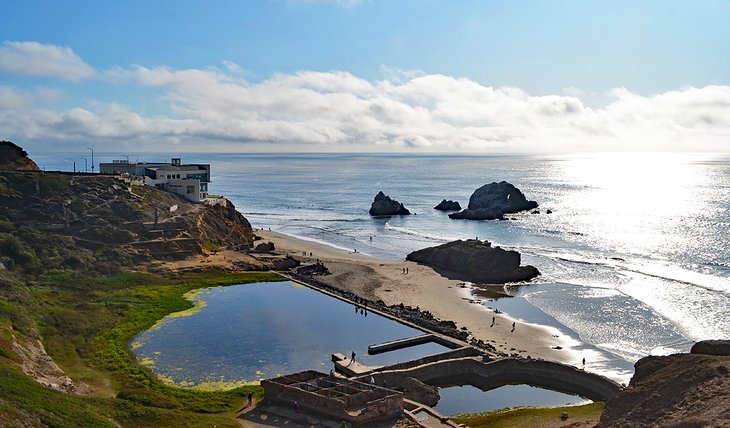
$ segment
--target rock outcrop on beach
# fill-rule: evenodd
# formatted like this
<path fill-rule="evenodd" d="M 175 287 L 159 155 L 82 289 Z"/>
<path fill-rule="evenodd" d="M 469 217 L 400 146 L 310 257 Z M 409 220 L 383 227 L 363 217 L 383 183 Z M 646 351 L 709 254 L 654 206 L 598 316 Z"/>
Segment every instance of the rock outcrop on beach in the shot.
<path fill-rule="evenodd" d="M 9 141 L 0 141 L 0 170 L 39 170 L 39 168 L 35 162 L 29 158 L 27 152 L 17 145 Z"/>
<path fill-rule="evenodd" d="M 705 427 L 730 426 L 730 407 L 728 403 L 728 393 L 730 389 L 730 356 L 726 353 L 718 354 L 722 349 L 727 350 L 730 346 L 730 341 L 711 341 L 712 343 L 697 342 L 691 353 L 665 356 L 651 356 L 640 359 L 635 365 L 635 373 L 627 389 L 608 402 L 597 427 L 606 428 L 637 426 Z M 695 352 L 710 350 L 710 354 Z"/>
<path fill-rule="evenodd" d="M 391 198 L 380 191 L 375 197 L 370 209 L 368 213 L 372 216 L 411 215 L 409 210 L 405 208 L 403 204 Z"/>
<path fill-rule="evenodd" d="M 261 243 L 255 246 L 254 251 L 267 252 L 271 252 L 275 251 L 275 247 L 274 243 L 269 241 L 265 243 Z"/>
<path fill-rule="evenodd" d="M 535 267 L 528 265 L 520 267 L 521 257 L 518 252 L 505 250 L 499 247 L 492 247 L 489 242 L 476 240 L 458 240 L 449 243 L 412 252 L 405 259 L 433 267 L 436 271 L 449 278 L 485 284 L 502 284 L 510 282 L 526 281 L 539 275 L 539 271 Z"/>
<path fill-rule="evenodd" d="M 461 207 L 458 201 L 455 201 L 443 199 L 438 205 L 434 207 L 435 210 L 446 211 L 460 211 Z"/>
<path fill-rule="evenodd" d="M 471 195 L 467 209 L 457 213 L 450 214 L 449 217 L 453 219 L 484 220 L 501 219 L 506 214 L 537 208 L 538 203 L 534 201 L 529 201 L 521 191 L 513 185 L 505 181 L 499 182 L 494 182 L 483 186 L 478 189 Z"/>

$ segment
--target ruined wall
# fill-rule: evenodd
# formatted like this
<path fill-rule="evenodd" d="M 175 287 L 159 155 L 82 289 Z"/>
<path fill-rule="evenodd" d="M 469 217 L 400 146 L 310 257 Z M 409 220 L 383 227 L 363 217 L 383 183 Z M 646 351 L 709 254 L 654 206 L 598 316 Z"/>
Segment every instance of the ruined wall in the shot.
<path fill-rule="evenodd" d="M 359 425 L 400 418 L 403 411 L 403 395 L 398 392 L 360 382 L 356 382 L 332 377 L 312 371 L 308 371 L 273 379 L 263 380 L 261 384 L 265 391 L 266 400 L 292 407 L 297 407 L 302 411 L 314 413 L 335 420 L 343 420 L 355 425 Z"/>
<path fill-rule="evenodd" d="M 608 401 L 621 391 L 621 386 L 607 378 L 566 365 L 540 360 L 506 359 L 497 360 L 492 362 L 485 362 L 475 358 L 463 358 L 432 363 L 406 370 L 395 371 L 420 380 L 425 383 L 433 385 L 460 384 L 469 384 L 484 389 L 492 388 L 500 384 L 520 383 L 549 388 L 553 390 L 576 394 L 595 401 Z"/>

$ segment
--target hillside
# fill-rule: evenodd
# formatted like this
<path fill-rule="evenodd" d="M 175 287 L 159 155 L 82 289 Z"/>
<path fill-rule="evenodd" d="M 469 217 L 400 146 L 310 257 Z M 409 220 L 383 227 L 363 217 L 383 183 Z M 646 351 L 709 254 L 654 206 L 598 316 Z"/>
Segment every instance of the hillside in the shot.
<path fill-rule="evenodd" d="M 184 297 L 186 292 L 200 288 L 249 282 L 283 280 L 276 274 L 223 271 L 210 260 L 219 252 L 240 257 L 238 266 L 265 269 L 269 266 L 240 251 L 252 246 L 254 236 L 249 222 L 229 203 L 211 206 L 191 203 L 172 194 L 144 186 L 132 186 L 111 176 L 40 172 L 20 147 L 4 141 L 0 146 L 0 427 L 151 426 L 238 426 L 234 415 L 249 392 L 261 395 L 259 386 L 246 386 L 220 392 L 198 392 L 166 386 L 148 370 L 137 363 L 127 344 L 133 335 L 170 313 L 193 307 Z M 185 273 L 158 267 L 181 260 L 196 267 Z"/>
<path fill-rule="evenodd" d="M 76 268 L 83 264 L 96 264 L 101 261 L 104 266 L 131 266 L 153 260 L 179 259 L 203 252 L 205 248 L 249 248 L 254 241 L 250 223 L 230 204 L 209 206 L 191 203 L 175 195 L 147 186 L 130 186 L 112 177 L 98 176 L 77 176 L 54 173 L 0 171 L 0 216 L 2 239 L 5 250 L 1 262 L 10 268 L 16 266 L 35 272 L 67 268 Z M 40 256 L 45 266 L 37 266 Z"/>

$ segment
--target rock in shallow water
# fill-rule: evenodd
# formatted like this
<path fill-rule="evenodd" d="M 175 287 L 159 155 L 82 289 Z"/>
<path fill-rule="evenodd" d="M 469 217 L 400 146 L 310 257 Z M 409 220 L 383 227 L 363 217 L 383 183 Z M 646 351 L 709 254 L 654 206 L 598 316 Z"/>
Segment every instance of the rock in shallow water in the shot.
<path fill-rule="evenodd" d="M 457 211 L 461 210 L 461 207 L 458 201 L 455 201 L 443 199 L 438 205 L 434 207 L 435 210 L 446 211 Z"/>
<path fill-rule="evenodd" d="M 479 283 L 492 284 L 499 284 L 529 280 L 539 275 L 539 271 L 533 266 L 520 266 L 521 257 L 518 252 L 505 250 L 499 247 L 492 247 L 489 242 L 476 240 L 458 240 L 438 246 L 427 248 L 410 253 L 405 259 L 432 266 L 436 271 L 447 277 Z"/>
<path fill-rule="evenodd" d="M 405 215 L 411 215 L 409 210 L 404 207 L 403 204 L 391 198 L 380 191 L 375 197 L 368 214 L 375 216 Z"/>
<path fill-rule="evenodd" d="M 494 182 L 483 186 L 478 189 L 471 195 L 467 209 L 457 213 L 450 214 L 449 217 L 453 219 L 484 220 L 500 219 L 505 214 L 538 208 L 538 203 L 534 201 L 529 201 L 522 192 L 513 185 L 505 181 L 498 183 Z"/>

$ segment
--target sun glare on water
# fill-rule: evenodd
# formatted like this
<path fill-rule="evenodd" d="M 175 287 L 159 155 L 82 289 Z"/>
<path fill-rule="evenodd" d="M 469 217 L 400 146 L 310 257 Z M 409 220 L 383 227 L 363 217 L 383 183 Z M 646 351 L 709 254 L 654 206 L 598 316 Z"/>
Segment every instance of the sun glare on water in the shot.
<path fill-rule="evenodd" d="M 683 222 L 691 222 L 702 216 L 703 212 L 710 208 L 708 195 L 695 190 L 707 185 L 709 178 L 701 162 L 703 155 L 652 153 L 613 153 L 570 157 L 559 165 L 559 175 L 566 185 L 582 187 L 581 191 L 571 193 L 573 199 L 564 201 L 569 210 L 587 212 L 591 215 L 581 215 L 582 222 L 589 218 L 590 224 L 577 225 L 594 239 L 602 240 L 616 251 L 632 253 L 638 251 L 642 253 L 663 252 L 674 246 L 683 245 Z"/>

